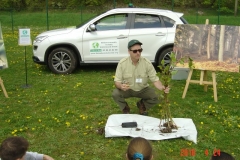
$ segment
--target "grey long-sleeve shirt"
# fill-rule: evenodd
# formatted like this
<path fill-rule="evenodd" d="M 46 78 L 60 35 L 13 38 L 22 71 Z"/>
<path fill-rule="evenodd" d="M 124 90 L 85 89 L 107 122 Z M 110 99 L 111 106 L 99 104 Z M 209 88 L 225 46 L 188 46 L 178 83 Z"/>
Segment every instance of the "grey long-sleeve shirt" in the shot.
<path fill-rule="evenodd" d="M 43 154 L 40 154 L 36 152 L 26 152 L 24 160 L 43 160 Z M 1 160 L 1 157 L 0 159 Z"/>

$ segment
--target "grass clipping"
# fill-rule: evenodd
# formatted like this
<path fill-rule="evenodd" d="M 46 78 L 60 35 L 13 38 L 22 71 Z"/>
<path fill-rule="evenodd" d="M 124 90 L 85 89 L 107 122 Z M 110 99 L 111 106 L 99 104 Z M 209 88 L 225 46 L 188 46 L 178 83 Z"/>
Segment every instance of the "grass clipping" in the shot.
<path fill-rule="evenodd" d="M 167 63 L 163 60 L 161 61 L 161 65 L 157 66 L 160 68 L 160 72 L 158 74 L 159 78 L 164 86 L 167 87 L 169 87 L 172 79 L 172 75 L 176 74 L 177 72 L 177 71 L 173 69 L 177 66 L 178 63 L 183 64 L 187 62 L 190 69 L 194 68 L 192 59 L 189 57 L 182 57 L 181 59 L 177 60 L 174 52 L 171 52 L 170 56 L 169 57 L 169 63 Z M 172 118 L 171 114 L 169 97 L 169 93 L 165 93 L 163 90 L 163 93 L 159 93 L 159 99 L 162 99 L 161 104 L 162 108 L 161 113 L 160 122 L 159 126 L 162 133 L 172 133 L 172 129 L 178 129 L 177 125 L 175 123 Z"/>

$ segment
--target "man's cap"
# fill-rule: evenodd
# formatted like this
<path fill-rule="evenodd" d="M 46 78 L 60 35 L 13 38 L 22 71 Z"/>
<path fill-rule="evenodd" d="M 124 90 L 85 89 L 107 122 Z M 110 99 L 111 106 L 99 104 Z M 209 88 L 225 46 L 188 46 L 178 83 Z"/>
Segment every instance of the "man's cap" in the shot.
<path fill-rule="evenodd" d="M 129 3 L 128 7 L 131 8 L 133 8 L 133 4 L 131 3 Z"/>
<path fill-rule="evenodd" d="M 128 49 L 129 49 L 136 44 L 142 45 L 142 43 L 140 41 L 136 40 L 133 40 L 129 41 L 128 45 Z"/>

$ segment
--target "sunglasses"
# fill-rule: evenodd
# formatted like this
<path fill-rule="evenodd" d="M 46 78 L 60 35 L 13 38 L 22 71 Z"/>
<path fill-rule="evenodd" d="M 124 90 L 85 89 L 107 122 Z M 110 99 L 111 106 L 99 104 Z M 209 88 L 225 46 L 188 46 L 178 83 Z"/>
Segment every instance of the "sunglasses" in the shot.
<path fill-rule="evenodd" d="M 132 51 L 133 53 L 137 53 L 137 52 L 141 53 L 143 51 L 142 47 L 141 49 L 135 50 L 129 50 Z"/>

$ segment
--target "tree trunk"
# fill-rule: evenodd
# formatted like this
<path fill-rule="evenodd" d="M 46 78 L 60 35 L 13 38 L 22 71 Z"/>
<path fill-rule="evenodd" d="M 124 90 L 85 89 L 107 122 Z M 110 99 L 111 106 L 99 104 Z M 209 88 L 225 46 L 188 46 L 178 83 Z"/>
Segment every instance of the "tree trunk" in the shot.
<path fill-rule="evenodd" d="M 215 46 L 216 42 L 216 28 L 217 30 L 216 25 L 212 25 L 212 32 L 213 36 L 212 43 L 212 53 L 211 57 L 214 57 L 216 50 L 216 44 Z"/>
<path fill-rule="evenodd" d="M 210 47 L 211 43 L 210 45 L 211 35 L 211 29 L 212 25 L 208 25 L 208 33 L 207 46 L 207 59 L 210 59 L 211 58 L 210 53 Z"/>
<path fill-rule="evenodd" d="M 203 30 L 204 26 L 202 25 L 200 25 L 199 28 L 200 31 L 198 39 L 199 43 L 199 48 L 198 55 L 202 55 L 202 38 Z"/>
<path fill-rule="evenodd" d="M 232 63 L 236 63 L 237 65 L 238 61 L 238 52 L 239 48 L 240 36 L 240 27 L 238 27 L 238 34 L 234 49 L 232 60 Z"/>
<path fill-rule="evenodd" d="M 225 29 L 225 25 L 221 25 L 220 33 L 219 46 L 219 52 L 218 59 L 221 63 L 223 61 L 223 57 L 224 47 L 224 39 Z"/>

